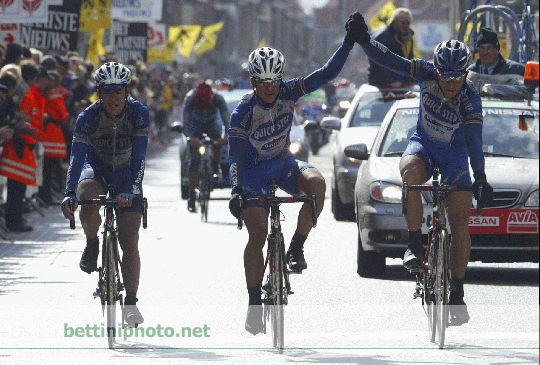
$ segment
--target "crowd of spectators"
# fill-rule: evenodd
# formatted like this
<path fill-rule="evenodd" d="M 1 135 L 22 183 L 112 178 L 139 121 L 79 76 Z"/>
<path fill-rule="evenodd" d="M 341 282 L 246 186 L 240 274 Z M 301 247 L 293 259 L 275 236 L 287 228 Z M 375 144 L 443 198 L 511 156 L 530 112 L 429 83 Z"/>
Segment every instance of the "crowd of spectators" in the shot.
<path fill-rule="evenodd" d="M 57 205 L 63 196 L 64 183 L 67 169 L 74 124 L 79 113 L 97 100 L 92 72 L 104 62 L 117 61 L 113 52 L 102 56 L 98 65 L 92 64 L 75 51 L 64 54 L 50 54 L 16 43 L 0 44 L 0 236 L 5 236 L 6 232 L 18 233 L 32 230 L 31 223 L 23 217 L 34 209 L 46 215 L 46 207 Z M 155 64 L 149 65 L 137 60 L 129 64 L 133 76 L 129 87 L 130 95 L 148 106 L 151 113 L 150 149 L 157 154 L 170 140 L 169 125 L 172 119 L 178 117 L 185 94 L 199 81 L 196 74 L 185 72 L 175 63 L 164 65 Z"/>

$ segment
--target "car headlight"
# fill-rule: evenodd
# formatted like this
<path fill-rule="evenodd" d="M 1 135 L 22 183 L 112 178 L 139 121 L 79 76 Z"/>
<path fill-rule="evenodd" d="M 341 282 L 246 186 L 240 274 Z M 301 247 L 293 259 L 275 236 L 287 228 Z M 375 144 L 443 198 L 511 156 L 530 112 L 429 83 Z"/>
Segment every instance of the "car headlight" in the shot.
<path fill-rule="evenodd" d="M 198 150 L 200 155 L 204 155 L 205 151 L 206 147 L 205 149 L 205 146 L 200 146 Z"/>
<path fill-rule="evenodd" d="M 297 142 L 292 142 L 289 147 L 290 152 L 293 154 L 299 153 L 302 148 L 302 147 L 301 143 Z"/>
<path fill-rule="evenodd" d="M 402 188 L 400 186 L 380 181 L 375 181 L 370 186 L 370 194 L 371 198 L 377 201 L 387 203 L 401 203 Z"/>
<path fill-rule="evenodd" d="M 525 206 L 528 207 L 538 207 L 539 205 L 539 190 L 535 190 L 530 194 L 525 203 Z"/>

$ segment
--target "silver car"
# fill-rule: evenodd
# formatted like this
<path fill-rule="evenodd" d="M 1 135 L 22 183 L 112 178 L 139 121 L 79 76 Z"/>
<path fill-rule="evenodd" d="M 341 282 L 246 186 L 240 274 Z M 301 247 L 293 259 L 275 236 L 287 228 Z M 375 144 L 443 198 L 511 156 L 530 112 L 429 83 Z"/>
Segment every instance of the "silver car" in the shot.
<path fill-rule="evenodd" d="M 472 242 L 471 260 L 490 262 L 538 261 L 539 254 L 538 229 L 539 207 L 539 144 L 538 101 L 533 101 L 530 107 L 526 102 L 505 101 L 483 98 L 482 102 L 484 118 L 483 131 L 484 153 L 486 157 L 486 175 L 494 190 L 494 199 L 491 205 L 483 209 L 481 218 L 476 216 L 476 210 L 472 208 L 469 223 Z M 399 171 L 399 161 L 416 126 L 419 108 L 419 99 L 397 101 L 385 118 L 370 153 L 365 143 L 351 146 L 345 151 L 348 156 L 367 161 L 361 165 L 355 187 L 355 207 L 357 214 L 358 236 L 358 274 L 363 277 L 376 277 L 385 274 L 385 257 L 401 257 L 407 245 L 407 229 L 401 206 L 401 190 L 402 182 Z M 423 197 L 424 213 L 422 230 L 427 241 L 427 230 L 431 220 L 431 210 L 427 207 L 432 198 L 426 193 Z"/>
<path fill-rule="evenodd" d="M 346 157 L 343 150 L 349 145 L 361 143 L 365 144 L 369 150 L 384 118 L 394 101 L 405 97 L 409 97 L 408 90 L 382 90 L 369 84 L 363 84 L 356 93 L 347 112 L 343 118 L 331 117 L 324 117 L 320 125 L 324 128 L 339 131 L 336 137 L 333 155 L 333 166 L 332 185 L 331 206 L 334 218 L 339 221 L 355 221 L 354 204 L 354 188 L 358 171 L 361 161 Z"/>

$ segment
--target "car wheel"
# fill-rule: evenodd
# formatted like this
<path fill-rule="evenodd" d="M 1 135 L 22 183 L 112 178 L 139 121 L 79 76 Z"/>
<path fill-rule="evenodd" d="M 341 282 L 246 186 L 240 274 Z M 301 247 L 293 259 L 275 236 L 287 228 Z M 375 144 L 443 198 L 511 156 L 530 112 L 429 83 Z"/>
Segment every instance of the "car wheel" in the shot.
<path fill-rule="evenodd" d="M 385 256 L 375 252 L 369 251 L 365 251 L 362 246 L 360 232 L 358 229 L 358 243 L 357 266 L 357 272 L 360 277 L 369 278 L 376 278 L 384 276 L 386 269 L 386 260 Z"/>
<path fill-rule="evenodd" d="M 345 204 L 341 202 L 337 188 L 334 182 L 332 188 L 331 203 L 332 211 L 334 218 L 338 221 L 354 221 L 355 219 L 354 204 Z"/>

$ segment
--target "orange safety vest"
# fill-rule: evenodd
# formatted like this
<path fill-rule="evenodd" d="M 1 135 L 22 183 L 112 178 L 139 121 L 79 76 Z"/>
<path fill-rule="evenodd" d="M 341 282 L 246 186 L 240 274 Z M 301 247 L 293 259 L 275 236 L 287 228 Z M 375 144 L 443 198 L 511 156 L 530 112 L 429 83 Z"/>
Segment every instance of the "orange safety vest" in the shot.
<path fill-rule="evenodd" d="M 67 95 L 67 90 L 62 85 L 58 84 L 51 90 L 50 90 L 46 98 L 45 111 L 54 122 L 49 122 L 45 128 L 44 132 L 41 139 L 45 149 L 44 153 L 45 157 L 54 158 L 67 158 L 67 148 L 64 134 L 61 127 L 56 123 L 65 123 L 68 119 L 69 115 L 65 103 L 65 99 Z"/>
<path fill-rule="evenodd" d="M 19 134 L 25 143 L 22 158 L 18 157 L 13 139 L 8 140 L 4 145 L 4 149 L 0 158 L 0 175 L 4 175 L 8 178 L 19 182 L 28 185 L 36 186 L 36 170 L 37 164 L 35 154 L 33 150 L 37 141 L 35 137 L 27 134 Z M 21 112 L 32 117 L 31 124 L 36 131 L 36 136 L 40 134 L 40 130 L 36 130 L 42 123 L 44 107 L 44 98 L 35 87 L 31 86 L 30 91 L 23 95 L 19 108 Z M 40 94 L 42 99 L 40 101 Z"/>

